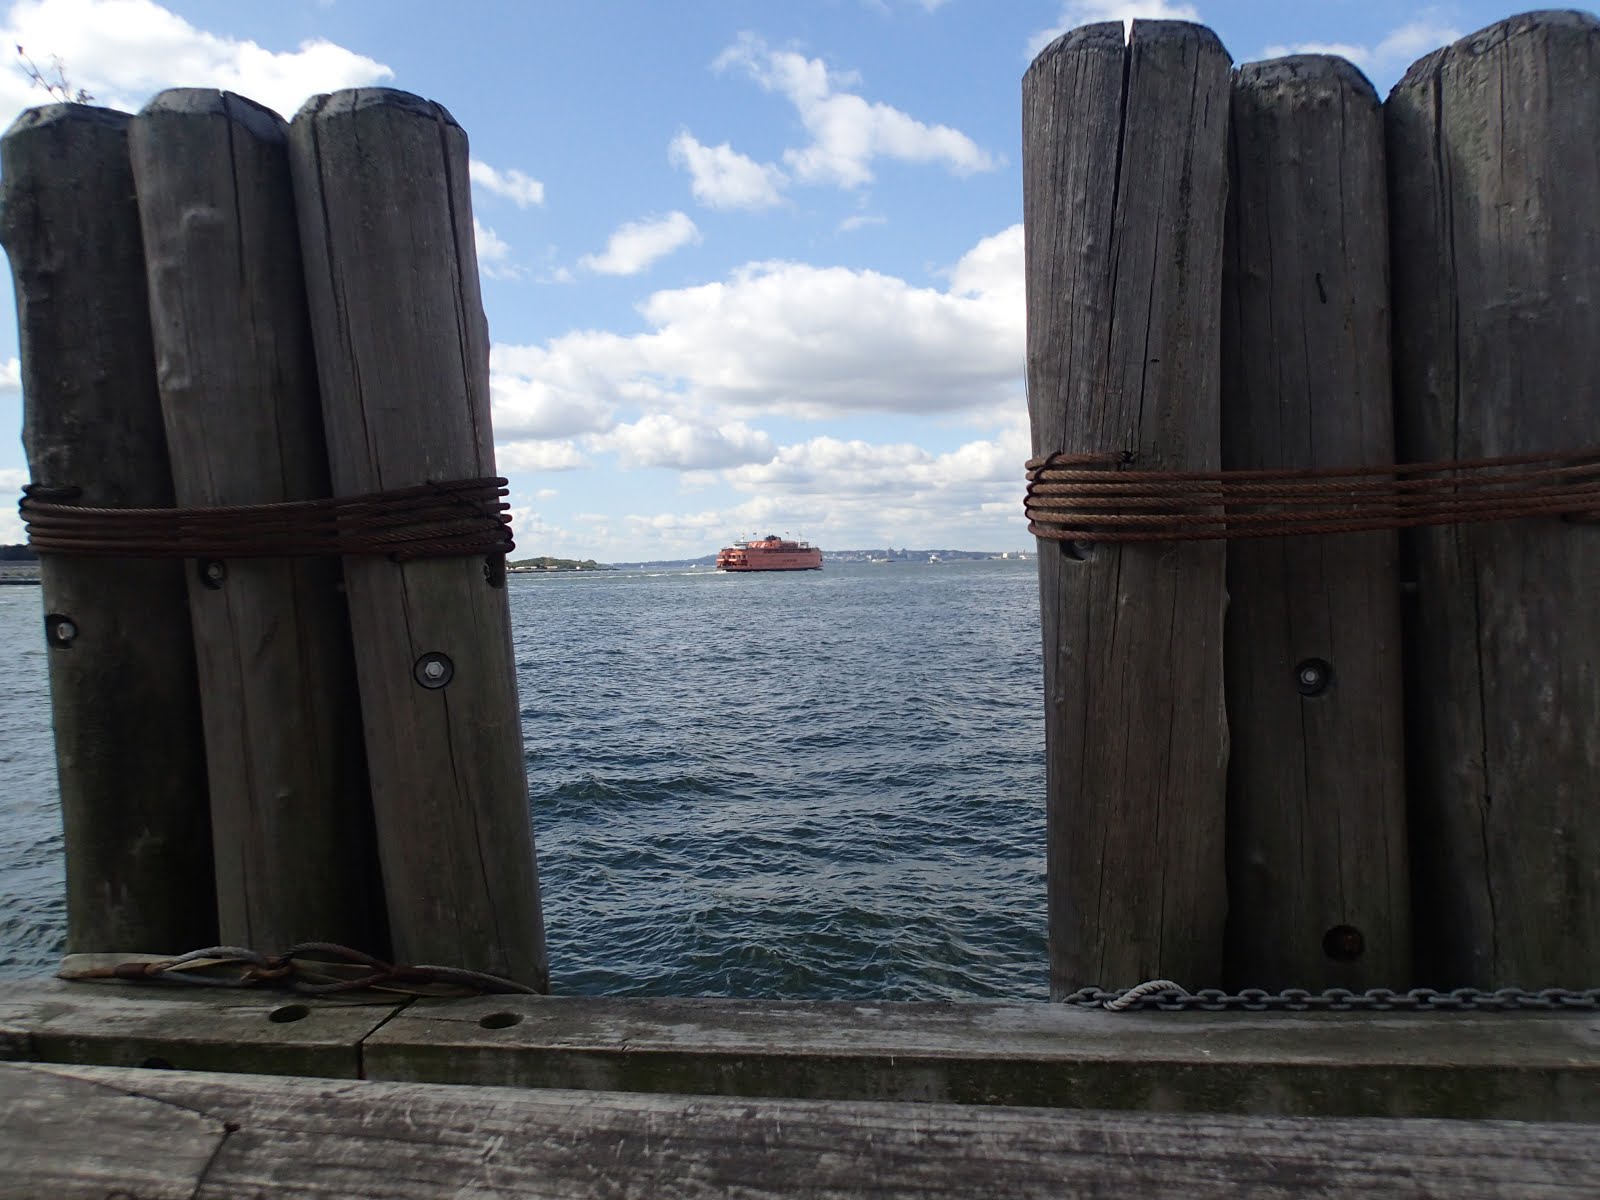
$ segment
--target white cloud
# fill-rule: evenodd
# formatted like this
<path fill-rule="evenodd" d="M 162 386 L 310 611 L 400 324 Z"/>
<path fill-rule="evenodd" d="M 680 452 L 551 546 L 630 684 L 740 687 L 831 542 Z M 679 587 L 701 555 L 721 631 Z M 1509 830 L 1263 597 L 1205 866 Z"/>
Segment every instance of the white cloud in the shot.
<path fill-rule="evenodd" d="M 490 385 L 494 427 L 503 440 L 562 438 L 610 428 L 614 423 L 613 411 L 616 401 L 626 396 L 626 389 L 618 387 L 613 373 L 634 368 L 637 361 L 630 340 L 610 333 L 584 332 L 569 334 L 550 349 L 495 344 L 491 349 Z"/>
<path fill-rule="evenodd" d="M 948 273 L 951 294 L 1000 304 L 1012 311 L 1020 311 L 1025 304 L 1025 290 L 1023 269 L 1024 247 L 1024 227 L 1019 224 L 982 240 L 962 257 Z"/>
<path fill-rule="evenodd" d="M 544 183 L 516 169 L 502 171 L 478 159 L 470 159 L 469 164 L 469 174 L 472 182 L 491 194 L 510 200 L 520 208 L 541 205 L 544 200 Z"/>
<path fill-rule="evenodd" d="M 936 456 L 912 444 L 876 444 L 824 436 L 782 448 L 771 461 L 734 468 L 726 475 L 740 489 L 764 494 L 817 495 L 848 503 L 854 498 L 875 497 L 887 492 L 903 494 L 902 499 L 963 490 L 986 494 L 996 485 L 1021 494 L 1028 433 L 1024 410 L 1019 406 L 995 438 L 969 442 L 952 451 Z"/>
<path fill-rule="evenodd" d="M 1456 27 L 1426 15 L 1396 28 L 1374 45 L 1333 42 L 1306 42 L 1270 45 L 1262 51 L 1262 57 L 1269 59 L 1295 54 L 1331 54 L 1346 58 L 1369 72 L 1391 74 L 1438 48 L 1450 44 L 1463 35 Z"/>
<path fill-rule="evenodd" d="M 524 440 L 496 446 L 496 467 L 503 472 L 522 471 L 548 472 L 580 469 L 588 465 L 588 460 L 572 442 L 563 440 Z"/>
<path fill-rule="evenodd" d="M 577 538 L 569 530 L 550 524 L 536 508 L 529 505 L 519 496 L 513 493 L 509 515 L 517 547 L 512 560 L 535 557 L 542 554 L 552 554 L 558 557 L 587 557 L 593 552 L 588 536 Z"/>
<path fill-rule="evenodd" d="M 633 336 L 575 331 L 541 346 L 495 346 L 491 359 L 501 469 L 551 471 L 585 466 L 592 457 L 614 454 L 622 468 L 663 467 L 679 471 L 680 493 L 721 481 L 746 497 L 741 504 L 715 511 L 607 517 L 573 538 L 582 555 L 626 559 L 704 554 L 740 530 L 801 530 L 834 547 L 900 544 L 910 528 L 931 545 L 1011 546 L 1023 544 L 1020 499 L 1029 438 L 1021 380 L 1024 362 L 1022 228 L 1016 225 L 977 243 L 944 273 L 945 287 L 920 286 L 875 272 L 783 262 L 748 264 L 719 283 L 656 292 L 640 308 L 648 329 Z M 760 425 L 772 417 L 827 419 L 867 413 L 946 418 L 982 432 L 955 449 L 937 454 L 904 441 L 886 444 L 824 436 L 780 446 Z"/>
<path fill-rule="evenodd" d="M 867 101 L 855 93 L 839 90 L 859 83 L 855 75 L 831 71 L 820 59 L 810 59 L 791 51 L 774 51 L 760 38 L 746 32 L 715 61 L 716 69 L 741 68 L 764 89 L 784 95 L 794 106 L 812 142 L 805 146 L 784 151 L 784 160 L 796 178 L 808 183 L 825 183 L 853 189 L 873 180 L 872 164 L 878 157 L 917 163 L 940 163 L 959 176 L 995 168 L 1000 161 L 958 130 L 944 125 L 928 125 L 885 103 Z"/>
<path fill-rule="evenodd" d="M 1020 546 L 1027 540 L 1021 504 L 1024 487 L 1022 466 L 1030 450 L 1027 418 L 1020 394 L 991 433 L 944 453 L 932 453 L 911 443 L 881 444 L 822 436 L 781 448 L 769 461 L 738 467 L 721 473 L 747 500 L 722 509 L 685 513 L 663 512 L 627 515 L 603 552 L 617 558 L 705 554 L 740 533 L 785 532 L 807 536 L 829 550 L 904 544 L 911 529 L 919 545 L 978 549 Z"/>
<path fill-rule="evenodd" d="M 676 166 L 690 171 L 692 191 L 696 199 L 712 208 L 754 210 L 772 207 L 782 202 L 781 189 L 789 182 L 782 170 L 771 164 L 762 164 L 734 150 L 725 142 L 716 146 L 705 146 L 686 130 L 680 132 L 669 145 L 669 160 Z"/>
<path fill-rule="evenodd" d="M 492 360 L 496 426 L 504 436 L 559 437 L 611 429 L 616 411 L 671 412 L 717 425 L 729 419 L 774 413 L 808 420 L 869 412 L 915 414 L 982 412 L 1015 397 L 1024 367 L 1023 243 L 1020 224 L 980 242 L 949 270 L 950 288 L 920 287 L 878 272 L 786 262 L 747 264 L 720 282 L 653 293 L 640 308 L 650 330 L 631 336 L 594 331 L 572 332 L 541 346 L 495 346 Z"/>
<path fill-rule="evenodd" d="M 518 278 L 522 272 L 510 262 L 510 246 L 490 227 L 483 224 L 474 216 L 473 224 L 479 269 L 486 277 L 503 279 Z"/>
<path fill-rule="evenodd" d="M 1358 63 L 1370 57 L 1372 49 L 1358 44 L 1334 42 L 1302 42 L 1289 44 L 1281 43 L 1270 45 L 1264 48 L 1261 55 L 1264 60 L 1294 55 L 1303 55 L 1322 54 L 1339 56 Z"/>
<path fill-rule="evenodd" d="M 59 58 L 72 87 L 88 90 L 99 104 L 134 111 L 155 92 L 170 86 L 214 87 L 238 92 L 291 117 L 311 94 L 367 84 L 393 77 L 393 71 L 382 63 L 323 39 L 305 40 L 293 51 L 270 51 L 254 42 L 205 32 L 152 0 L 22 0 L 12 6 L 0 33 L 1 45 L 21 45 L 42 68 Z M 0 105 L 7 105 L 6 120 L 19 109 L 49 101 L 19 70 L 0 71 Z"/>
<path fill-rule="evenodd" d="M 660 509 L 623 515 L 579 514 L 573 519 L 581 534 L 549 533 L 552 539 L 567 538 L 586 556 L 623 560 L 705 555 L 735 536 L 776 532 L 808 537 L 829 550 L 905 544 L 913 530 L 915 544 L 975 549 L 1014 548 L 1027 544 L 1022 512 L 1023 464 L 1030 450 L 1026 407 L 1020 393 L 984 427 L 982 435 L 940 454 L 908 442 L 882 443 L 822 436 L 777 448 L 766 459 L 719 470 L 686 470 L 679 479 L 701 484 L 721 479 L 746 498 L 729 506 L 685 512 Z"/>
<path fill-rule="evenodd" d="M 774 455 L 775 447 L 768 435 L 737 421 L 714 425 L 665 413 L 650 413 L 634 423 L 619 425 L 607 433 L 593 436 L 587 440 L 591 450 L 616 452 L 623 467 L 669 467 L 681 470 L 705 470 L 768 460 Z"/>
<path fill-rule="evenodd" d="M 1070 0 L 1063 7 L 1057 24 L 1033 34 L 1027 44 L 1027 57 L 1031 59 L 1059 36 L 1082 25 L 1110 21 L 1122 21 L 1127 36 L 1135 19 L 1158 19 L 1200 21 L 1199 11 L 1193 4 L 1174 3 L 1169 0 Z"/>
<path fill-rule="evenodd" d="M 1380 62 L 1409 62 L 1459 39 L 1463 34 L 1459 29 L 1432 19 L 1423 19 L 1410 22 L 1394 30 L 1380 41 L 1374 52 L 1376 60 Z"/>
<path fill-rule="evenodd" d="M 838 232 L 852 232 L 867 227 L 887 224 L 887 218 L 881 215 L 863 214 L 858 214 L 843 218 L 838 227 Z"/>
<path fill-rule="evenodd" d="M 0 468 L 0 544 L 13 544 L 22 542 L 25 538 L 23 525 L 15 510 L 14 503 L 23 486 L 29 482 L 30 476 L 26 468 Z M 20 391 L 20 361 L 15 356 L 0 362 L 0 394 Z"/>
<path fill-rule="evenodd" d="M 878 272 L 780 262 L 745 266 L 727 281 L 652 295 L 641 310 L 656 332 L 638 340 L 637 347 L 655 374 L 706 404 L 736 412 L 778 411 L 808 419 L 865 411 L 925 413 L 969 409 L 995 397 L 1022 371 L 1023 323 L 1022 307 L 996 296 L 967 296 L 920 287 Z"/>
<path fill-rule="evenodd" d="M 29 481 L 29 472 L 22 468 L 0 468 L 0 520 L 0 544 L 19 544 L 25 541 L 24 526 L 15 509 L 15 501 L 21 490 Z"/>
<path fill-rule="evenodd" d="M 656 261 L 687 244 L 700 242 L 701 236 L 693 221 L 684 213 L 675 211 L 668 214 L 622 225 L 610 237 L 605 251 L 597 255 L 585 255 L 579 261 L 579 267 L 598 273 L 613 275 L 633 275 L 642 272 Z"/>
<path fill-rule="evenodd" d="M 552 488 L 541 488 L 535 494 L 535 498 L 541 500 L 546 500 L 554 498 L 559 495 L 559 490 Z"/>

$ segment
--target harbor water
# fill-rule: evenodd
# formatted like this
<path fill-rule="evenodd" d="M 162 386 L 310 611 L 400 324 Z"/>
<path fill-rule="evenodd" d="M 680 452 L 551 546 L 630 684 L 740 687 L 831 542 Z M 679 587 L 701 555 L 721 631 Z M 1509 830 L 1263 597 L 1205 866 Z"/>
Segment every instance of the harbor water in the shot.
<path fill-rule="evenodd" d="M 760 998 L 958 999 L 1046 997 L 1042 701 L 1035 564 L 1011 560 L 832 565 L 820 572 L 730 575 L 705 570 L 515 574 L 508 580 L 529 780 L 555 992 L 618 995 L 715 995 Z M 0 976 L 52 970 L 64 931 L 62 856 L 38 589 L 0 588 L 0 649 L 13 672 L 0 697 Z"/>

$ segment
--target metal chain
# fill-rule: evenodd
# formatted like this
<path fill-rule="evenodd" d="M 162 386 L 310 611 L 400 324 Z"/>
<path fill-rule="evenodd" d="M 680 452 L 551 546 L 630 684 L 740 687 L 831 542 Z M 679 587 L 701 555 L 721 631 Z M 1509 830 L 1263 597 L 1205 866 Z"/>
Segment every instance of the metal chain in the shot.
<path fill-rule="evenodd" d="M 1081 1008 L 1121 1012 L 1156 1011 L 1172 1012 L 1281 1011 L 1412 1011 L 1435 1012 L 1487 1011 L 1600 1011 L 1600 987 L 1584 989 L 1550 988 L 1534 990 L 1511 987 L 1489 990 L 1462 988 L 1446 991 L 1423 988 L 1400 991 L 1377 987 L 1360 993 L 1337 987 L 1318 993 L 1292 987 L 1273 994 L 1263 989 L 1243 989 L 1235 994 L 1212 988 L 1191 992 L 1168 980 L 1154 980 L 1136 987 L 1113 991 L 1091 986 L 1081 988 L 1067 996 L 1063 1002 Z"/>

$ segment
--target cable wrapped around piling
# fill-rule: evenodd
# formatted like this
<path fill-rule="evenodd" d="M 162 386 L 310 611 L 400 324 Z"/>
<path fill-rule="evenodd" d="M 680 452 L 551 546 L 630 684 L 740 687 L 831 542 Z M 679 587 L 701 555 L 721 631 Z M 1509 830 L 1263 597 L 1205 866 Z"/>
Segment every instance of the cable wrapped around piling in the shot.
<path fill-rule="evenodd" d="M 1130 456 L 1053 454 L 1028 461 L 1025 506 L 1030 531 L 1039 538 L 1086 543 L 1184 541 L 1343 533 L 1554 516 L 1594 518 L 1600 511 L 1600 447 L 1576 452 L 1350 468 L 1264 469 L 1198 472 L 1130 470 Z"/>
<path fill-rule="evenodd" d="M 355 496 L 266 504 L 194 508 L 112 508 L 73 504 L 81 489 L 27 485 L 19 507 L 32 548 L 39 553 L 107 557 L 257 558 L 326 555 L 385 555 L 395 560 L 511 553 L 515 546 L 510 525 L 507 479 L 496 477 L 439 482 Z"/>

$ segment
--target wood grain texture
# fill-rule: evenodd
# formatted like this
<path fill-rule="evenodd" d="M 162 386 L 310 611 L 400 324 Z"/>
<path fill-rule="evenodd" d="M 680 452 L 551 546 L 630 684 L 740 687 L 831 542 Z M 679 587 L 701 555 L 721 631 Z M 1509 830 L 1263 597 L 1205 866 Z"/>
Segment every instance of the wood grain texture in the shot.
<path fill-rule="evenodd" d="M 1048 1004 L 944 1004 L 488 997 L 413 1002 L 363 1042 L 365 1076 L 396 1080 L 700 1094 L 1298 1115 L 1492 1117 L 1600 1121 L 1600 1033 L 1590 1015 L 1484 1014 L 1226 1014 L 1106 1013 Z"/>
<path fill-rule="evenodd" d="M 0 1069 L 0 1197 L 34 1200 L 189 1200 L 226 1135 L 223 1119 L 134 1092 L 133 1081 L 117 1074 L 107 1081 L 23 1068 Z"/>
<path fill-rule="evenodd" d="M 179 1069 L 651 1093 L 1315 1116 L 1398 1116 L 1600 1122 L 1600 1032 L 1592 1013 L 1301 1013 L 1109 1013 L 1053 1004 L 951 1004 L 509 997 L 414 1000 L 374 992 L 319 1000 L 282 993 L 132 984 L 0 981 L 0 1057 L 127 1067 L 158 1059 Z"/>
<path fill-rule="evenodd" d="M 1412 965 L 1403 734 L 1398 539 L 1393 532 L 1234 541 L 1227 548 L 1226 686 L 1232 753 L 1229 769 L 1227 978 L 1231 987 L 1409 987 Z M 1226 469 L 1346 467 L 1394 462 L 1389 340 L 1388 239 L 1381 109 L 1370 83 L 1343 58 L 1303 56 L 1245 65 L 1236 74 L 1232 95 L 1231 170 L 1223 300 L 1222 462 Z M 1298 675 L 1304 665 L 1327 682 L 1305 695 Z"/>
<path fill-rule="evenodd" d="M 214 943 L 216 928 L 203 744 L 192 639 L 180 563 L 44 555 L 40 564 L 45 613 L 69 618 L 78 633 L 68 646 L 53 642 L 48 658 L 65 843 L 68 950 L 95 951 L 145 946 L 200 946 Z M 0 140 L 6 202 L 0 228 L 15 280 L 24 403 L 23 439 L 35 484 L 80 488 L 86 505 L 169 506 L 173 495 L 151 347 L 143 255 L 127 147 L 128 115 L 85 105 L 59 105 L 26 111 Z"/>
<path fill-rule="evenodd" d="M 40 1061 L 118 1066 L 163 1065 L 178 1069 L 347 1078 L 361 1076 L 360 1043 L 404 1004 L 406 998 L 376 993 L 326 998 L 302 997 L 291 993 L 197 988 L 162 984 L 70 983 L 51 980 L 0 984 L 0 1028 L 27 1037 L 21 1045 L 27 1056 Z"/>
<path fill-rule="evenodd" d="M 195 507 L 261 504 L 326 497 L 330 488 L 288 159 L 285 121 L 245 98 L 211 89 L 173 89 L 157 95 L 132 122 L 130 142 L 145 248 L 157 372 L 178 504 Z M 242 559 L 191 564 L 187 577 L 205 724 L 221 941 L 274 951 L 308 940 L 328 940 L 385 953 L 383 906 L 365 770 L 359 704 L 340 564 L 334 558 Z"/>
<path fill-rule="evenodd" d="M 1194 1200 L 1252 1197 L 1515 1197 L 1536 1200 L 1588 1197 L 1600 1186 L 1600 1146 L 1588 1128 L 1550 1124 L 1185 1117 L 930 1105 L 741 1100 L 191 1075 L 186 1073 L 0 1066 L 0 1111 L 24 1115 L 43 1135 L 40 1143 L 0 1140 L 0 1196 L 96 1195 L 48 1188 L 121 1178 L 142 1188 L 187 1181 L 196 1197 L 714 1196 L 765 1197 L 1085 1196 L 1128 1195 Z M 94 1121 L 105 1136 L 70 1138 L 47 1115 L 71 1112 L 78 1131 Z M 166 1145 L 161 1130 L 170 1131 L 173 1155 L 151 1155 L 150 1143 Z"/>
<path fill-rule="evenodd" d="M 1211 31 L 1190 24 L 1138 21 L 1126 48 L 1120 22 L 1087 26 L 1059 38 L 1034 61 L 1023 82 L 1029 400 L 1035 453 L 1121 453 L 1141 469 L 1215 470 L 1219 464 L 1219 306 L 1226 177 L 1229 59 Z M 1163 975 L 1195 988 L 1220 982 L 1225 915 L 1224 810 L 1227 733 L 1222 690 L 1224 555 L 1221 544 L 1103 546 L 1082 552 L 1041 540 L 1039 555 L 1046 703 L 1051 987 L 1056 997 L 1088 983 L 1116 987 Z"/>
<path fill-rule="evenodd" d="M 1401 455 L 1412 460 L 1568 451 L 1600 444 L 1600 99 L 1600 20 L 1591 14 L 1546 12 L 1506 20 L 1419 61 L 1395 89 L 1386 104 L 1393 249 L 1396 405 Z M 1408 670 L 1414 855 L 1421 982 L 1437 985 L 1544 986 L 1600 978 L 1600 657 L 1600 532 L 1592 525 L 1536 520 L 1420 531 L 1410 539 L 1417 593 Z"/>
<path fill-rule="evenodd" d="M 479 294 L 464 133 L 442 107 L 401 92 L 363 88 L 312 99 L 292 122 L 290 149 L 334 489 L 339 496 L 496 473 L 489 413 L 487 330 Z M 461 558 L 400 563 L 353 557 L 345 565 L 381 859 L 395 954 L 401 959 L 488 970 L 544 989 L 548 978 L 502 562 Z M 424 654 L 445 654 L 455 673 L 446 687 L 420 687 L 412 670 Z"/>

